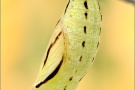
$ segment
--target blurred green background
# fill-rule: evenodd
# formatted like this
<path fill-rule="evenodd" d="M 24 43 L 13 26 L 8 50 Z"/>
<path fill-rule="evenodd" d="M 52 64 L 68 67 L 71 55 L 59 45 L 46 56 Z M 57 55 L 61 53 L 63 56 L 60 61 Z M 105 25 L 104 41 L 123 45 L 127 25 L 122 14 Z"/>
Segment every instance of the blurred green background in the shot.
<path fill-rule="evenodd" d="M 1 84 L 2 90 L 30 90 L 37 76 L 41 61 L 47 45 L 49 41 L 51 35 L 55 27 L 56 22 L 58 21 L 64 10 L 68 1 L 69 0 L 2 0 L 2 28 L 1 32 L 2 44 L 1 53 L 2 51 L 1 70 Z M 118 0 L 106 0 L 100 1 L 100 2 L 103 19 L 102 24 L 102 31 L 100 41 L 100 46 L 97 55 L 96 59 L 93 65 L 90 69 L 87 75 L 83 78 L 78 87 L 77 90 L 134 90 L 134 7 L 132 4 L 128 3 Z"/>

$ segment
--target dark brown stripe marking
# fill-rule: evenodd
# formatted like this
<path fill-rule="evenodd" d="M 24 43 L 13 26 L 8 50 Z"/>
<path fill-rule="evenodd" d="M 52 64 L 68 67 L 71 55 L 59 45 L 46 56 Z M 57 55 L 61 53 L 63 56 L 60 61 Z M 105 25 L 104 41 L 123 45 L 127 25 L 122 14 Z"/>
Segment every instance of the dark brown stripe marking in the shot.
<path fill-rule="evenodd" d="M 56 68 L 46 79 L 35 86 L 37 88 L 38 88 L 43 84 L 44 84 L 55 76 L 58 72 L 59 71 L 63 61 L 64 57 L 62 57 L 62 59 L 58 66 Z"/>
<path fill-rule="evenodd" d="M 58 23 L 57 21 L 55 28 L 57 26 L 60 21 L 60 20 L 59 18 Z"/>
<path fill-rule="evenodd" d="M 85 8 L 88 9 L 87 1 L 85 1 L 84 4 Z"/>
<path fill-rule="evenodd" d="M 85 47 L 85 41 L 83 41 L 82 44 L 83 47 Z"/>
<path fill-rule="evenodd" d="M 45 57 L 44 63 L 42 68 L 43 68 L 46 62 L 49 55 L 49 53 L 51 49 L 58 39 L 62 32 L 60 32 L 57 37 L 56 37 L 54 42 L 52 43 L 51 44 L 49 47 L 47 51 L 46 58 Z"/>
<path fill-rule="evenodd" d="M 69 5 L 70 1 L 71 0 L 69 0 L 65 10 L 65 13 L 63 14 L 65 14 Z"/>

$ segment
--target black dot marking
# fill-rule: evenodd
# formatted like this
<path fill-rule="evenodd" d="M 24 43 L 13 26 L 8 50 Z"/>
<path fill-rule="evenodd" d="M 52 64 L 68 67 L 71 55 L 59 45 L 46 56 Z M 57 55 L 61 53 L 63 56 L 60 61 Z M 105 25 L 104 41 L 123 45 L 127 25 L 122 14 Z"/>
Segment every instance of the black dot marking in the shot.
<path fill-rule="evenodd" d="M 88 9 L 87 1 L 85 1 L 84 4 L 85 8 Z"/>
<path fill-rule="evenodd" d="M 93 62 L 95 58 L 93 56 L 92 62 Z"/>
<path fill-rule="evenodd" d="M 74 78 L 72 77 L 68 80 L 70 81 Z"/>
<path fill-rule="evenodd" d="M 84 32 L 86 35 L 86 26 L 84 26 Z"/>
<path fill-rule="evenodd" d="M 101 10 L 100 5 L 98 2 L 99 10 Z M 101 22 L 102 20 L 102 14 L 101 16 Z"/>
<path fill-rule="evenodd" d="M 81 55 L 79 61 L 81 62 L 82 61 L 82 57 Z"/>
<path fill-rule="evenodd" d="M 65 85 L 64 90 L 66 90 L 66 86 Z"/>
<path fill-rule="evenodd" d="M 83 79 L 81 78 L 79 81 L 81 81 Z"/>
<path fill-rule="evenodd" d="M 88 13 L 85 13 L 85 17 L 87 20 Z"/>
<path fill-rule="evenodd" d="M 97 47 L 98 49 L 99 43 L 98 41 Z"/>
<path fill-rule="evenodd" d="M 82 44 L 83 47 L 85 47 L 85 41 L 83 41 Z"/>

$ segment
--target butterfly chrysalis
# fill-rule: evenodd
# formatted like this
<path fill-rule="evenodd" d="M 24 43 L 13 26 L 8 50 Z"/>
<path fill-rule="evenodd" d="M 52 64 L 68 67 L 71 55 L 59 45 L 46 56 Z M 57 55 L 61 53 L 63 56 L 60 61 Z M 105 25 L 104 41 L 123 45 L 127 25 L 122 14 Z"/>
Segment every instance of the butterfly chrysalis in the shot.
<path fill-rule="evenodd" d="M 84 76 L 93 62 L 95 58 L 98 46 L 99 46 L 99 38 L 101 30 L 101 25 L 100 25 L 102 18 L 100 11 L 100 7 L 98 1 L 96 0 L 69 0 L 68 4 L 65 10 L 64 14 L 60 19 L 51 38 L 50 42 L 46 51 L 41 69 L 40 70 L 37 78 L 33 88 L 35 90 L 75 90 L 77 86 L 80 81 Z"/>

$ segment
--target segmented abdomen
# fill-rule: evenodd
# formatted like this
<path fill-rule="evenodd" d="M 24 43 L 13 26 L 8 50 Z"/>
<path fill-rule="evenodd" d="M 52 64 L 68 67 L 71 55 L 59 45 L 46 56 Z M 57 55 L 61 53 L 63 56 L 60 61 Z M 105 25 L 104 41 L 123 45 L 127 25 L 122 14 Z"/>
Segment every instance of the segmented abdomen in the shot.
<path fill-rule="evenodd" d="M 100 24 L 101 20 L 100 7 L 97 1 L 95 0 L 70 0 L 70 5 L 69 3 L 68 8 L 65 12 L 65 16 L 63 17 L 63 21 L 66 28 L 67 33 L 66 37 L 67 41 L 68 39 L 67 44 L 69 52 L 71 50 L 75 51 L 79 53 L 86 54 L 95 54 L 96 52 L 96 50 L 99 44 L 99 37 L 101 30 Z"/>
<path fill-rule="evenodd" d="M 66 32 L 65 37 L 67 46 L 66 50 L 67 52 L 65 67 L 67 72 L 62 73 L 65 75 L 68 73 L 69 78 L 72 78 L 66 87 L 67 89 L 64 90 L 73 90 L 73 87 L 70 88 L 70 86 L 75 85 L 73 84 L 78 83 L 85 74 L 88 69 L 88 68 L 92 63 L 95 57 L 97 49 L 99 45 L 99 37 L 101 30 L 100 23 L 101 19 L 100 8 L 97 1 L 95 0 L 71 0 L 67 10 L 66 9 L 65 14 L 62 20 L 63 23 L 66 28 Z"/>

